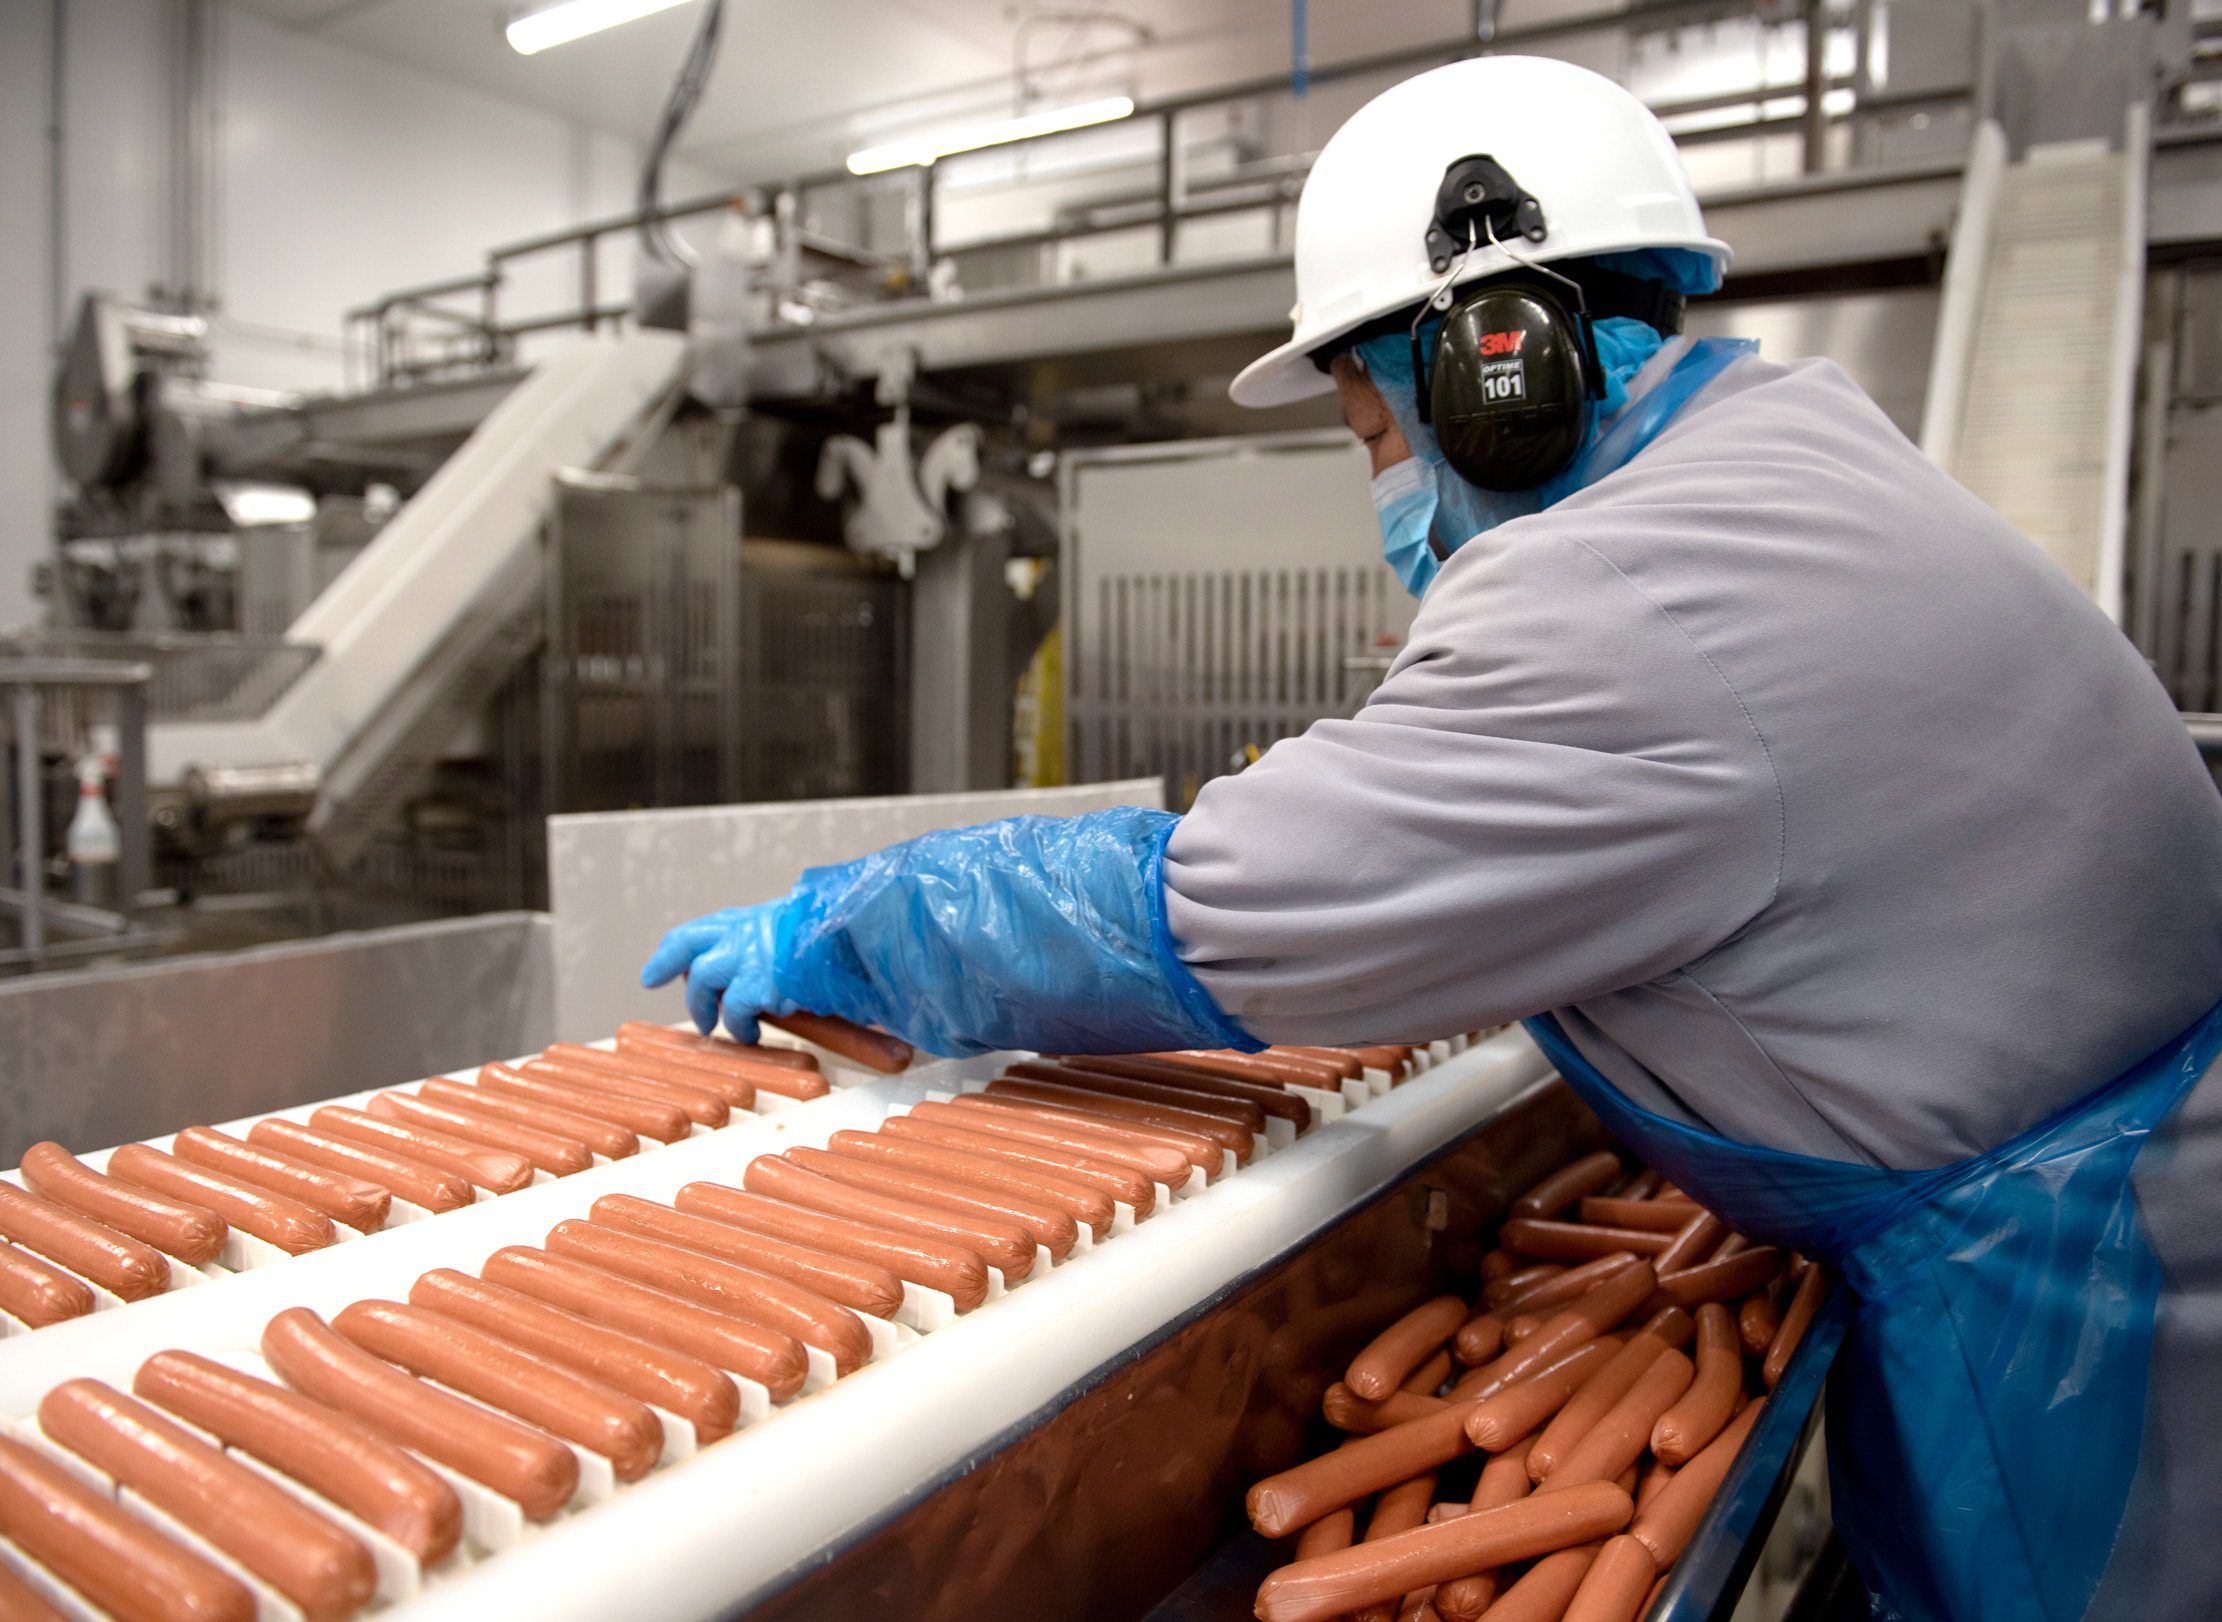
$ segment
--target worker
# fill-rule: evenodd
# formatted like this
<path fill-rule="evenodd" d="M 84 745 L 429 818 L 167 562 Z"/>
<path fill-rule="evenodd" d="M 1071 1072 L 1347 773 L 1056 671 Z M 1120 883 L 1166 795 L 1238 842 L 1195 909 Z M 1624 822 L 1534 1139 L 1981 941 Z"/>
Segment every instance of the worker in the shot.
<path fill-rule="evenodd" d="M 1716 289 L 1730 250 L 1709 235 L 1668 135 L 1634 96 L 1570 64 L 1492 56 L 1420 74 L 1362 107 L 1320 152 L 1299 203 L 1293 336 L 1236 378 L 1237 402 L 1268 405 L 1333 391 L 1370 458 L 1385 556 L 1421 601 L 1408 643 L 1359 714 L 1324 721 L 1202 789 L 1185 817 L 1140 809 L 949 830 L 804 876 L 787 898 L 679 926 L 643 971 L 651 985 L 685 974 L 694 1018 L 751 1040 L 755 1014 L 805 1008 L 879 1024 L 935 1051 L 1116 1051 L 1429 1039 L 1523 1017 L 1573 1087 L 1628 1144 L 1747 1233 L 1825 1258 L 1858 1304 L 1831 1382 L 1834 1515 L 1881 1614 L 1931 1622 L 2222 1615 L 2222 1474 L 2205 1452 L 2222 1432 L 2222 1088 L 2206 1075 L 2222 1039 L 2222 805 L 2165 693 L 2125 638 L 2038 549 L 1924 459 L 1838 367 L 1681 334 L 1684 300 Z"/>

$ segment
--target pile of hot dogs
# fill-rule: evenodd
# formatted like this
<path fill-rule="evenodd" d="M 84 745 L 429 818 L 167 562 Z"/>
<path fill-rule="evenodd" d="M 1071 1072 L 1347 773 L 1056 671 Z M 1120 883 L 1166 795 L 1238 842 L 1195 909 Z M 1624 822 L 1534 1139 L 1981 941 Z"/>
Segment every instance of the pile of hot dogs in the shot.
<path fill-rule="evenodd" d="M 1337 1448 L 1254 1485 L 1246 1502 L 1253 1525 L 1268 1537 L 1296 1536 L 1294 1561 L 1266 1578 L 1255 1603 L 1263 1622 L 1310 1622 L 1344 1615 L 1392 1622 L 1632 1622 L 1646 1612 L 1688 1542 L 1823 1297 L 1823 1271 L 1773 1247 L 1752 1245 L 1654 1174 L 1602 1151 L 1563 1167 L 1515 1201 L 1482 1268 L 1480 1300 L 1446 1294 L 1415 1308 L 1372 1339 L 1323 1399 L 1326 1418 L 1347 1436 Z"/>
<path fill-rule="evenodd" d="M 70 1380 L 45 1394 L 31 1429 L 0 1435 L 0 1540 L 117 1618 L 249 1618 L 256 1606 L 244 1572 L 318 1622 L 348 1618 L 371 1601 L 380 1583 L 368 1528 L 426 1569 L 447 1561 L 465 1537 L 466 1497 L 490 1493 L 529 1520 L 549 1520 L 578 1498 L 585 1459 L 621 1483 L 639 1478 L 668 1453 L 674 1422 L 700 1445 L 733 1431 L 751 1390 L 780 1403 L 803 1391 L 816 1353 L 837 1379 L 867 1361 L 879 1340 L 865 1319 L 895 1320 L 912 1291 L 936 1291 L 967 1312 L 1036 1266 L 1152 1214 L 1161 1184 L 1179 1188 L 1248 1160 L 1269 1119 L 1309 1125 L 1297 1088 L 1410 1067 L 1410 1050 L 1275 1052 L 1256 1056 L 1188 1054 L 1017 1065 L 981 1092 L 914 1104 L 869 1132 L 835 1131 L 824 1147 L 756 1157 L 736 1187 L 690 1182 L 667 1203 L 611 1193 L 531 1246 L 498 1249 L 474 1274 L 444 1267 L 421 1275 L 402 1300 L 361 1300 L 325 1319 L 298 1307 L 270 1319 L 253 1354 L 219 1360 L 176 1349 L 146 1359 L 125 1391 L 92 1379 Z M 0 1562 L 0 1617 L 52 1615 Z"/>
<path fill-rule="evenodd" d="M 373 1233 L 412 1208 L 437 1213 L 639 1151 L 643 1139 L 667 1143 L 756 1107 L 759 1092 L 807 1100 L 828 1091 L 816 1058 L 799 1050 L 742 1046 L 636 1022 L 621 1028 L 614 1049 L 561 1043 L 518 1065 L 486 1064 L 473 1084 L 439 1079 L 376 1094 L 361 1110 L 326 1105 L 301 1122 L 275 1117 L 256 1122 L 242 1138 L 204 1126 L 176 1133 L 167 1151 L 148 1144 L 121 1145 L 97 1172 L 53 1142 L 37 1144 L 21 1160 L 22 1187 L 0 1179 L 0 1311 L 32 1329 L 92 1312 L 95 1286 L 128 1303 L 172 1288 L 178 1267 L 213 1268 L 228 1252 L 235 1267 L 244 1261 L 234 1233 L 294 1255 L 328 1246 L 346 1229 Z M 812 1027 L 811 1033 L 886 1070 L 908 1062 L 908 1050 L 875 1032 Z"/>

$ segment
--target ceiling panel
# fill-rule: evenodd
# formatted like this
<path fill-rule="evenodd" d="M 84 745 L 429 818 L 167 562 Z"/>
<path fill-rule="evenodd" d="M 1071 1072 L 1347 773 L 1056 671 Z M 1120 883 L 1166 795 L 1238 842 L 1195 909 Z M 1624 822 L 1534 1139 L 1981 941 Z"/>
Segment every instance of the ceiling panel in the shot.
<path fill-rule="evenodd" d="M 862 143 L 1012 111 L 1014 43 L 1020 17 L 1040 8 L 981 0 L 729 0 L 723 45 L 711 84 L 680 147 L 684 157 L 739 180 L 833 165 Z M 233 6 L 314 36 L 629 138 L 647 133 L 699 14 L 696 2 L 527 58 L 510 51 L 500 29 L 520 0 L 231 0 Z M 1145 43 L 1109 22 L 1086 28 L 1044 22 L 1032 28 L 1027 53 L 1045 100 L 1127 90 L 1148 98 L 1282 70 L 1288 61 L 1288 0 L 1124 0 L 1063 8 L 1130 17 L 1150 30 Z M 1406 0 L 1397 6 L 1313 5 L 1313 56 L 1318 61 L 1452 36 L 1465 18 L 1467 0 Z"/>

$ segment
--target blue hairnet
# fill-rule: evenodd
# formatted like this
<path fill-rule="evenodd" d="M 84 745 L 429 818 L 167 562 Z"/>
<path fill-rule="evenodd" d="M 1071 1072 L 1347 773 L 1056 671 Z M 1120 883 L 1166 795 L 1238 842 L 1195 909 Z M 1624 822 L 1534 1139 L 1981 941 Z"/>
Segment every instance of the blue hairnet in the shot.
<path fill-rule="evenodd" d="M 1499 492 L 1484 490 L 1450 472 L 1431 428 L 1421 422 L 1411 338 L 1402 331 L 1362 341 L 1355 349 L 1416 458 L 1431 465 L 1439 492 L 1440 536 L 1463 540 L 1517 516 L 1545 509 L 1582 487 L 1579 455 L 1567 472 L 1529 491 Z M 1584 450 L 1595 443 L 1603 428 L 1628 405 L 1627 384 L 1667 341 L 1656 329 L 1634 318 L 1612 317 L 1594 321 L 1592 328 L 1604 377 L 1604 394 L 1591 414 Z M 1715 291 L 1721 278 L 1710 257 L 1683 249 L 1646 249 L 1596 257 L 1592 262 L 1607 269 L 1663 282 L 1688 296 Z M 1432 315 L 1422 324 L 1419 335 L 1422 351 L 1431 354 L 1442 320 Z"/>

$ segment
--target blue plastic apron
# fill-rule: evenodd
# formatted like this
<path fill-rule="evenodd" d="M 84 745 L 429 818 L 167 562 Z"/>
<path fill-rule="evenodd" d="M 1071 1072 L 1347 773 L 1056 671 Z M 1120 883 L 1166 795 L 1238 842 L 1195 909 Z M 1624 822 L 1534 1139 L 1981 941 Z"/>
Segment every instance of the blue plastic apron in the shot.
<path fill-rule="evenodd" d="M 2138 1466 L 2154 1323 L 2164 1278 L 2140 1222 L 2129 1172 L 2138 1155 L 2222 1051 L 2222 1006 L 2087 1099 L 1983 1155 L 1927 1171 L 1902 1171 L 1829 1161 L 1735 1142 L 1633 1105 L 1576 1050 L 1552 1015 L 1526 1021 L 1527 1029 L 1576 1093 L 1625 1144 L 1743 1233 L 1827 1260 L 1859 1298 L 1859 1310 L 1831 1376 L 1827 1408 L 1833 1511 L 1838 1530 L 1869 1588 L 1876 1616 L 1916 1622 L 2064 1622 L 2083 1615 L 2106 1570 Z"/>

